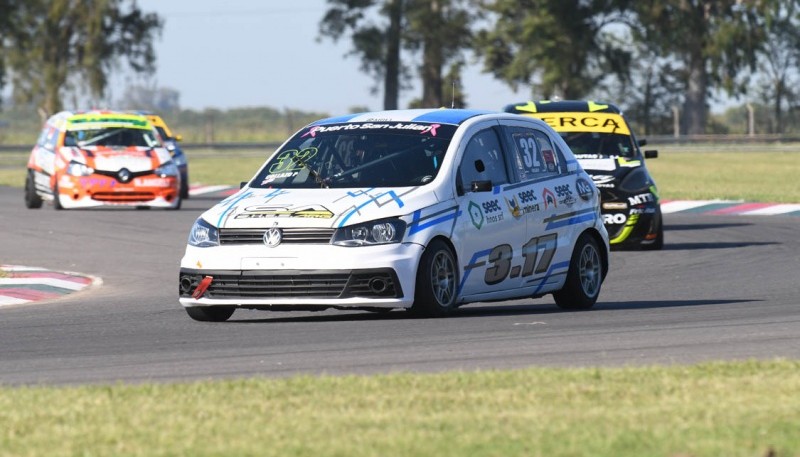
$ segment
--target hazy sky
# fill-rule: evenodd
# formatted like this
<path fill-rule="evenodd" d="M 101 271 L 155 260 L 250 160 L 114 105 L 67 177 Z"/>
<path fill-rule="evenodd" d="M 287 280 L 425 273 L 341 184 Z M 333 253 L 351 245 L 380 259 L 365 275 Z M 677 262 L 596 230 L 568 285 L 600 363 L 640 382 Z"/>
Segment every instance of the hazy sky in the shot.
<path fill-rule="evenodd" d="M 331 40 L 317 41 L 319 23 L 326 8 L 326 0 L 227 0 L 223 2 L 207 0 L 138 0 L 139 7 L 145 11 L 158 13 L 165 21 L 162 37 L 155 42 L 157 54 L 157 72 L 152 81 L 159 87 L 167 87 L 179 90 L 181 107 L 194 109 L 266 106 L 324 112 L 334 115 L 348 112 L 351 106 L 366 106 L 372 110 L 382 109 L 383 93 L 370 93 L 374 81 L 360 72 L 358 58 L 344 56 L 349 50 L 349 38 L 334 44 Z M 469 108 L 501 109 L 504 105 L 529 99 L 527 89 L 517 93 L 480 71 L 481 63 L 470 63 L 463 78 Z M 111 95 L 115 100 L 122 95 L 125 84 L 142 82 L 130 76 L 116 79 Z M 421 89 L 417 86 L 401 94 L 400 106 L 405 107 L 410 100 L 421 96 Z"/>

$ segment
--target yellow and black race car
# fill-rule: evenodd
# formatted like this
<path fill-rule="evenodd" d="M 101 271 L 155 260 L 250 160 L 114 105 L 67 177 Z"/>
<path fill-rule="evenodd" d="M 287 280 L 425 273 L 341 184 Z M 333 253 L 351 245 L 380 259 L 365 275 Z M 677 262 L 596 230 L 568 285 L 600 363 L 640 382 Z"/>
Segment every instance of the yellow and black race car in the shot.
<path fill-rule="evenodd" d="M 656 185 L 645 165 L 645 159 L 657 158 L 658 154 L 655 150 L 640 151 L 640 147 L 646 144 L 645 140 L 637 140 L 620 109 L 613 104 L 590 101 L 530 101 L 507 105 L 504 111 L 542 119 L 561 135 L 582 166 L 591 176 L 601 195 L 603 220 L 609 234 L 611 247 L 621 248 L 662 249 L 664 241 L 664 232 L 660 204 Z"/>

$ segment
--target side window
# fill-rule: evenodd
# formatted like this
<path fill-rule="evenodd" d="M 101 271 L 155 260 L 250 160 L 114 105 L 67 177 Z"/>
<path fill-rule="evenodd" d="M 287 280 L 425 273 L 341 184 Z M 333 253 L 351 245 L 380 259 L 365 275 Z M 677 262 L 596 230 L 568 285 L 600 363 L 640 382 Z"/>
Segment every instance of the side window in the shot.
<path fill-rule="evenodd" d="M 47 126 L 43 131 L 40 137 L 39 142 L 40 146 L 48 150 L 54 151 L 56 148 L 56 143 L 58 139 L 59 131 L 53 127 Z"/>
<path fill-rule="evenodd" d="M 507 127 L 507 134 L 514 150 L 514 157 L 513 164 L 520 181 L 524 181 L 558 173 L 560 160 L 554 146 L 546 133 L 536 129 L 520 127 Z"/>
<path fill-rule="evenodd" d="M 508 183 L 508 179 L 502 149 L 497 134 L 492 127 L 481 131 L 474 135 L 467 143 L 460 169 L 461 179 L 465 189 L 469 189 L 472 181 L 485 181 L 490 180 L 493 185 Z"/>

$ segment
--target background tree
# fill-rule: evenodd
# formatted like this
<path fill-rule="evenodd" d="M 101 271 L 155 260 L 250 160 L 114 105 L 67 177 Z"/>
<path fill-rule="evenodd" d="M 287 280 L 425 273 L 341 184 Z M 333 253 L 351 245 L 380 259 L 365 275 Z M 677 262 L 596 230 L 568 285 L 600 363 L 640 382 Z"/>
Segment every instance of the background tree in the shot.
<path fill-rule="evenodd" d="M 767 131 L 773 133 L 784 133 L 784 105 L 789 105 L 800 97 L 800 32 L 800 6 L 798 0 L 778 0 L 772 4 L 766 19 L 766 31 L 768 35 L 763 48 L 759 56 L 759 85 L 757 94 L 764 101 L 772 104 L 772 115 L 775 125 Z"/>
<path fill-rule="evenodd" d="M 418 104 L 422 107 L 434 108 L 450 105 L 450 97 L 445 97 L 444 93 L 449 93 L 453 82 L 460 84 L 460 74 L 464 61 L 464 51 L 472 45 L 472 33 L 470 28 L 475 17 L 471 2 L 464 0 L 408 0 L 408 25 L 406 45 L 410 51 L 421 51 L 422 57 L 419 72 L 422 88 L 422 97 Z M 443 75 L 445 67 L 449 67 L 448 80 Z"/>
<path fill-rule="evenodd" d="M 405 0 L 328 0 L 329 7 L 320 23 L 320 37 L 325 37 L 336 41 L 349 33 L 353 48 L 348 55 L 358 56 L 361 60 L 361 69 L 383 84 L 384 98 L 383 109 L 396 109 L 403 80 L 407 77 L 408 68 L 401 64 L 400 55 L 405 12 Z M 376 86 L 372 91 L 378 91 Z"/>
<path fill-rule="evenodd" d="M 491 23 L 477 33 L 476 51 L 483 59 L 485 71 L 489 72 L 515 90 L 521 85 L 532 85 L 532 96 L 547 98 L 558 96 L 567 99 L 585 98 L 609 75 L 625 76 L 629 56 L 612 42 L 603 31 L 608 25 L 625 22 L 625 1 L 607 0 L 588 1 L 578 0 L 496 0 L 485 2 L 483 6 Z"/>
<path fill-rule="evenodd" d="M 141 12 L 135 1 L 117 0 L 21 0 L 15 2 L 19 9 L 18 19 L 24 26 L 17 28 L 2 41 L 16 101 L 36 103 L 43 117 L 62 109 L 64 94 L 84 91 L 94 98 L 103 97 L 108 84 L 108 75 L 124 60 L 135 72 L 145 72 L 154 70 L 155 55 L 152 44 L 154 36 L 161 31 L 162 21 L 156 14 Z"/>
<path fill-rule="evenodd" d="M 671 1 L 632 2 L 642 27 L 651 32 L 644 35 L 662 56 L 671 57 L 682 64 L 683 106 L 681 114 L 681 132 L 689 134 L 705 134 L 708 115 L 708 101 L 713 89 L 720 88 L 733 96 L 747 92 L 747 85 L 739 76 L 744 69 L 755 69 L 757 52 L 765 38 L 763 17 L 771 0 L 757 1 L 725 0 L 675 0 Z"/>
<path fill-rule="evenodd" d="M 16 0 L 0 0 L 0 91 L 2 91 L 6 81 L 6 54 L 5 50 L 7 41 L 9 37 L 17 34 L 17 29 L 20 24 L 19 13 L 22 5 L 20 1 Z M 0 106 L 2 106 L 2 97 L 0 97 Z"/>

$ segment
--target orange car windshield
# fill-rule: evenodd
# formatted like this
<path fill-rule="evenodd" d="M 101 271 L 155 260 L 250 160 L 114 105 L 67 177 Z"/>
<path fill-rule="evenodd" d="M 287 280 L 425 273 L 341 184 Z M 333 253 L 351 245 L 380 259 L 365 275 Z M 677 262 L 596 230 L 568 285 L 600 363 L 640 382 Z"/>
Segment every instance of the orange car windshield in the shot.
<path fill-rule="evenodd" d="M 67 131 L 64 142 L 65 146 L 77 146 L 81 147 L 98 146 L 104 146 L 108 147 L 119 146 L 126 147 L 130 146 L 153 147 L 159 146 L 159 142 L 154 132 L 146 129 L 117 127 L 109 128 L 90 129 Z"/>

